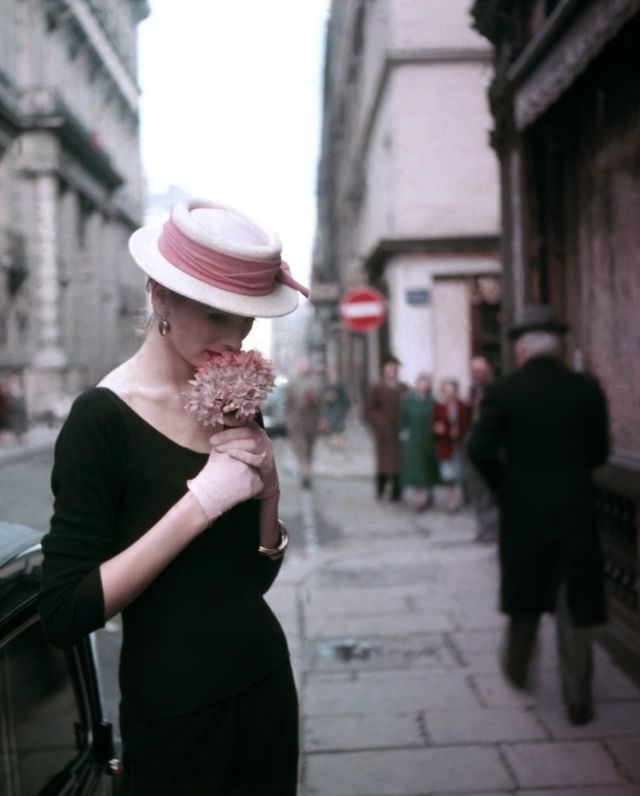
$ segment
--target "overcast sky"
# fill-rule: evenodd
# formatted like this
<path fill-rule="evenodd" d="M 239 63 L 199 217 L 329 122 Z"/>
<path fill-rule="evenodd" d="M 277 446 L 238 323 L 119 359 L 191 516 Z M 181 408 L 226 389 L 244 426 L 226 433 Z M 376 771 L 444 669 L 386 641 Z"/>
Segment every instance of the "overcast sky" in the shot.
<path fill-rule="evenodd" d="M 277 231 L 283 242 L 283 253 L 295 275 L 308 281 L 315 214 L 315 180 L 320 128 L 322 68 L 325 21 L 330 0 L 151 0 L 151 15 L 139 27 L 139 76 L 141 87 L 142 159 L 150 191 L 157 194 L 174 184 L 190 194 L 217 200 L 240 208 Z"/>

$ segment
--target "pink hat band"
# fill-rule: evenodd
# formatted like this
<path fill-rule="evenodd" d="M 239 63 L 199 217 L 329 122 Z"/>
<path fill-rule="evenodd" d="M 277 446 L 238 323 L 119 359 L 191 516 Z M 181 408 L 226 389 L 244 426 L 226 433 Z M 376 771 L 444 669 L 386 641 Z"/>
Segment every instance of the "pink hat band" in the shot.
<path fill-rule="evenodd" d="M 308 299 L 309 290 L 294 279 L 287 264 L 279 257 L 271 259 L 255 259 L 230 255 L 201 244 L 184 234 L 170 217 L 165 224 L 157 243 L 158 248 L 163 257 L 180 270 L 192 277 L 220 289 L 247 296 L 267 296 L 274 290 L 275 282 L 279 281 L 298 291 Z"/>

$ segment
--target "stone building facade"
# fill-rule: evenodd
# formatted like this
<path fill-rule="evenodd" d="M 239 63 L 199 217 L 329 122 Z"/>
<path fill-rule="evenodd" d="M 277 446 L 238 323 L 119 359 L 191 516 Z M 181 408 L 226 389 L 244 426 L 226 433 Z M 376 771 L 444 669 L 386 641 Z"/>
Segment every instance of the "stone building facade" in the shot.
<path fill-rule="evenodd" d="M 391 351 L 403 361 L 403 378 L 413 380 L 419 371 L 430 371 L 437 381 L 456 376 L 465 392 L 469 379 L 468 362 L 471 354 L 483 352 L 498 359 L 499 257 L 499 208 L 497 163 L 487 140 L 491 121 L 485 93 L 492 73 L 490 47 L 472 28 L 468 0 L 420 0 L 336 0 L 331 7 L 326 44 L 323 129 L 318 181 L 318 219 L 313 264 L 312 297 L 323 333 L 326 360 L 350 378 L 355 399 L 377 373 L 381 356 Z M 338 300 L 347 288 L 364 282 L 378 287 L 387 297 L 387 320 L 380 330 L 363 335 L 343 331 L 338 316 Z"/>
<path fill-rule="evenodd" d="M 46 416 L 61 410 L 66 399 L 97 379 L 135 346 L 134 313 L 144 306 L 144 284 L 128 264 L 127 241 L 130 231 L 141 223 L 143 202 L 138 130 L 137 25 L 149 12 L 146 0 L 0 0 L 0 371 L 17 370 L 23 374 L 30 416 Z"/>
<path fill-rule="evenodd" d="M 494 121 L 493 141 L 500 161 L 502 188 L 504 316 L 507 323 L 516 318 L 525 301 L 549 301 L 571 326 L 565 353 L 569 366 L 595 373 L 603 383 L 609 399 L 613 444 L 611 460 L 598 474 L 598 516 L 606 557 L 606 568 L 612 611 L 609 636 L 640 658 L 640 364 L 640 326 L 637 321 L 640 298 L 640 56 L 640 4 L 637 0 L 528 0 L 514 5 L 506 0 L 476 0 L 473 11 L 478 29 L 494 44 L 496 71 L 490 92 Z M 505 346 L 505 366 L 511 365 L 509 348 Z"/>

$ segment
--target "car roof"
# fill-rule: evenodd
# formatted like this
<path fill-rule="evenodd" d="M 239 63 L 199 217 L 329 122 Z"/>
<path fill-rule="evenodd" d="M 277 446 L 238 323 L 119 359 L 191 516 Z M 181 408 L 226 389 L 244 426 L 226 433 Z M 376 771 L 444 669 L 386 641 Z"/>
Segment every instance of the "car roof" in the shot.
<path fill-rule="evenodd" d="M 2 570 L 7 565 L 13 562 L 18 558 L 30 553 L 32 548 L 38 546 L 42 538 L 42 533 L 26 526 L 10 523 L 0 521 L 0 575 Z"/>
<path fill-rule="evenodd" d="M 0 637 L 9 637 L 25 611 L 33 612 L 36 603 L 40 585 L 42 554 L 40 542 L 43 535 L 34 529 L 12 523 L 0 522 Z"/>

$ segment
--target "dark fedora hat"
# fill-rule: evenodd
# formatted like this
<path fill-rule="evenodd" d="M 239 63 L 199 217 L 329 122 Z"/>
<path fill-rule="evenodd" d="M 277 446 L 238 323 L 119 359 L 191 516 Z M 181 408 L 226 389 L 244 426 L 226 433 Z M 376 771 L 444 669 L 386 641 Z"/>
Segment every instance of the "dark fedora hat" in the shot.
<path fill-rule="evenodd" d="M 568 325 L 558 319 L 553 310 L 549 305 L 543 304 L 528 304 L 523 307 L 518 319 L 508 328 L 508 335 L 511 340 L 514 340 L 526 333 L 536 331 L 544 331 L 560 335 L 565 334 L 569 329 Z"/>

